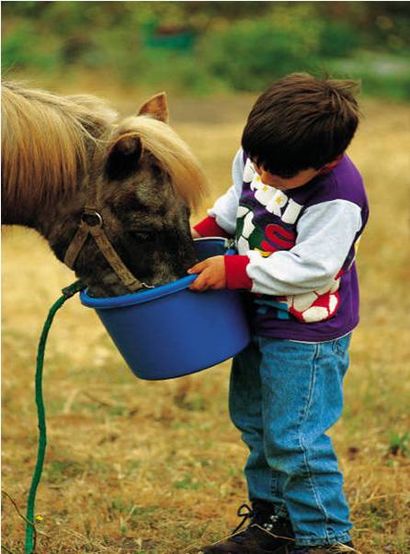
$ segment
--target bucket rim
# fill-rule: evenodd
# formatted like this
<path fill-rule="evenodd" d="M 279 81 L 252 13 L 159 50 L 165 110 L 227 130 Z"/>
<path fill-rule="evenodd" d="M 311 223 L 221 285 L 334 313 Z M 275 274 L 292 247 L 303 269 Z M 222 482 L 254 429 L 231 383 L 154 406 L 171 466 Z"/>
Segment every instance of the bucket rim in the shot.
<path fill-rule="evenodd" d="M 141 290 L 133 293 L 111 297 L 93 297 L 88 294 L 87 289 L 80 291 L 80 301 L 86 307 L 97 309 L 109 309 L 118 308 L 136 305 L 159 299 L 174 293 L 182 291 L 188 288 L 196 278 L 198 274 L 192 274 L 176 280 L 156 287 L 152 289 Z M 194 239 L 194 242 L 219 242 L 227 246 L 227 242 L 225 238 L 219 237 L 201 237 Z"/>
<path fill-rule="evenodd" d="M 88 295 L 87 289 L 80 292 L 80 298 L 81 302 L 84 306 L 99 309 L 106 309 L 130 306 L 140 304 L 159 299 L 163 297 L 186 289 L 195 280 L 197 274 L 184 277 L 172 282 L 150 289 L 113 297 L 93 297 Z"/>

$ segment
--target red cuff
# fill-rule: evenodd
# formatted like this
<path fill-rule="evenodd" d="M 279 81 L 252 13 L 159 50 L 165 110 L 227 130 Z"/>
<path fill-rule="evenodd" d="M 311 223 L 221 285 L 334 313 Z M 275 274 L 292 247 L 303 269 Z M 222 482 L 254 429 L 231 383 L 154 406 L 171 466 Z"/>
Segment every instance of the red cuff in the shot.
<path fill-rule="evenodd" d="M 216 218 L 208 216 L 195 225 L 194 228 L 202 237 L 207 237 L 216 236 L 221 237 L 228 238 L 232 235 L 230 235 L 216 223 Z"/>
<path fill-rule="evenodd" d="M 246 272 L 246 268 L 250 260 L 248 256 L 244 255 L 225 255 L 224 257 L 226 277 L 226 285 L 228 289 L 251 289 L 253 284 L 251 279 L 248 276 Z"/>

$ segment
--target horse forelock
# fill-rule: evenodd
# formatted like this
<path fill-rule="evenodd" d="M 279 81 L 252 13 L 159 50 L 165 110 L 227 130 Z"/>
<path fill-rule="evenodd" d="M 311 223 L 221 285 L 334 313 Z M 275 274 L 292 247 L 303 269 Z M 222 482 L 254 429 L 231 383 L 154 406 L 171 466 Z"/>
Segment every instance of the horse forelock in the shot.
<path fill-rule="evenodd" d="M 59 96 L 43 91 L 26 89 L 14 83 L 4 83 L 2 89 L 2 196 L 4 223 L 17 223 L 26 224 L 34 215 L 37 209 L 51 204 L 75 191 L 78 187 L 81 176 L 85 174 L 96 144 L 104 135 L 115 118 L 115 114 L 100 100 L 90 96 Z"/>
<path fill-rule="evenodd" d="M 162 169 L 166 171 L 169 175 L 175 191 L 180 195 L 190 208 L 197 209 L 207 191 L 207 181 L 199 162 L 188 146 L 170 126 L 149 116 L 128 117 L 121 123 L 116 131 L 117 136 L 130 133 L 136 133 L 141 139 L 144 150 L 148 150 L 158 161 Z"/>

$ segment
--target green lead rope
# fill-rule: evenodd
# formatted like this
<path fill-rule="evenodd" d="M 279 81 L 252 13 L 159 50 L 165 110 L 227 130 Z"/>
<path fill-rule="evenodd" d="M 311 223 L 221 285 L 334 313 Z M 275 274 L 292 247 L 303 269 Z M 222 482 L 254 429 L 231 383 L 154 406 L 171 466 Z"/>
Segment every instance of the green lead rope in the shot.
<path fill-rule="evenodd" d="M 50 310 L 42 331 L 38 345 L 35 380 L 35 398 L 37 410 L 39 434 L 37 458 L 29 492 L 27 505 L 26 518 L 25 554 L 34 554 L 36 545 L 35 516 L 35 502 L 37 490 L 40 481 L 43 468 L 47 441 L 45 410 L 42 387 L 43 368 L 46 343 L 53 320 L 57 312 L 67 300 L 86 287 L 81 281 L 77 281 L 62 290 L 63 294 L 53 305 Z"/>

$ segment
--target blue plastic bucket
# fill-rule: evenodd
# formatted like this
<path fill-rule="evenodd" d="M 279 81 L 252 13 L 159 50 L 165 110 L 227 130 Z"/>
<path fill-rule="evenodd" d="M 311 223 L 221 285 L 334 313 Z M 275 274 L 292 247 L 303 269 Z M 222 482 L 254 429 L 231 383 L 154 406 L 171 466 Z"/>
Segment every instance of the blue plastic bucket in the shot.
<path fill-rule="evenodd" d="M 118 349 L 134 374 L 140 378 L 150 380 L 169 379 L 197 372 L 217 364 L 237 354 L 248 344 L 250 339 L 249 330 L 242 303 L 241 295 L 238 291 L 222 290 L 211 290 L 201 293 L 190 291 L 188 287 L 196 279 L 194 274 L 155 288 L 131 294 L 107 298 L 97 298 L 89 296 L 85 290 L 80 293 L 82 305 L 94 308 Z M 215 255 L 228 253 L 226 240 L 218 238 L 196 239 L 195 244 L 199 260 Z"/>

